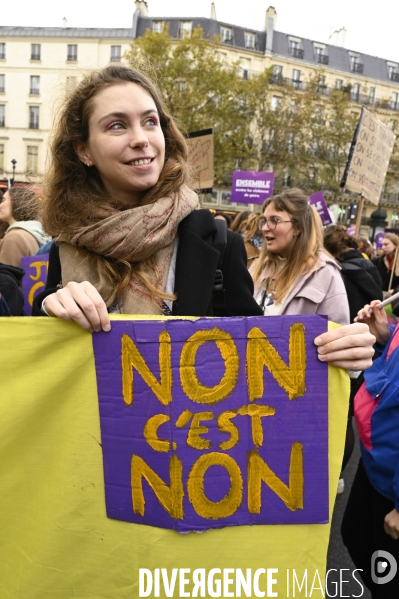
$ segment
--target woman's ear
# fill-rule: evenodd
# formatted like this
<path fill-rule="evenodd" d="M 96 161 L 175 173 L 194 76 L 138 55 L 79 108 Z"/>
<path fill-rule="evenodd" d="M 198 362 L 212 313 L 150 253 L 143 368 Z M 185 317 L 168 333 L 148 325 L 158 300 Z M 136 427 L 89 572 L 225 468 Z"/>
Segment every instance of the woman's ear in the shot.
<path fill-rule="evenodd" d="M 86 146 L 87 145 L 82 142 L 75 142 L 74 147 L 75 151 L 79 159 L 87 166 L 92 166 L 92 162 Z"/>

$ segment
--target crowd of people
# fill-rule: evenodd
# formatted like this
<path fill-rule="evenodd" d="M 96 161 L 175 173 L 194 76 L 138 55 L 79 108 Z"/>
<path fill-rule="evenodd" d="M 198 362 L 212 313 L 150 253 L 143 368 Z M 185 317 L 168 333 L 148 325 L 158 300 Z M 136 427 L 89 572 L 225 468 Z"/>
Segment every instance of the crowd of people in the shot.
<path fill-rule="evenodd" d="M 352 415 L 354 411 L 362 446 L 362 458 L 345 522 L 344 539 L 356 564 L 362 564 L 363 578 L 375 597 L 380 597 L 378 586 L 372 580 L 366 558 L 376 544 L 399 556 L 399 453 L 399 435 L 394 433 L 399 415 L 399 399 L 394 372 L 397 356 L 396 325 L 389 326 L 386 314 L 377 307 L 385 294 L 399 285 L 396 262 L 399 237 L 388 233 L 382 243 L 383 256 L 372 258 L 372 244 L 366 239 L 351 237 L 342 225 L 331 225 L 323 230 L 320 218 L 302 191 L 290 188 L 266 200 L 260 216 L 245 210 L 231 222 L 227 214 L 214 215 L 199 206 L 198 195 L 190 188 L 190 170 L 186 142 L 152 82 L 137 70 L 114 64 L 85 76 L 61 109 L 52 137 L 49 166 L 43 181 L 40 198 L 31 190 L 14 187 L 6 191 L 0 204 L 0 221 L 5 224 L 0 243 L 0 266 L 20 270 L 22 256 L 34 255 L 49 242 L 49 265 L 46 289 L 35 298 L 32 314 L 74 321 L 88 332 L 111 331 L 110 313 L 152 315 L 199 316 L 257 316 L 323 314 L 342 326 L 315 338 L 319 360 L 348 370 L 352 381 L 344 469 L 353 447 Z M 361 556 L 350 546 L 365 518 L 368 524 Z M 356 410 L 376 398 L 371 430 Z M 0 290 L 3 300 L 3 315 L 13 313 L 14 308 L 0 270 Z M 398 597 L 398 583 L 392 582 L 384 586 L 385 597 Z M 364 506 L 364 516 L 352 517 L 358 501 Z M 377 511 L 373 506 L 375 494 L 382 498 Z M 375 339 L 381 356 L 373 361 Z"/>

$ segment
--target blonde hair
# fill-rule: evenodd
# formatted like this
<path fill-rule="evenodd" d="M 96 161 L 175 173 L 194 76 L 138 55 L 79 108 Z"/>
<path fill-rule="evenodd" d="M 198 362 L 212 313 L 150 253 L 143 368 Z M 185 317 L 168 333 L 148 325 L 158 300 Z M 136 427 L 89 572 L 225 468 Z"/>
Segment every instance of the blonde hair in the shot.
<path fill-rule="evenodd" d="M 255 264 L 251 274 L 256 285 L 260 283 L 262 274 L 266 267 L 268 268 L 268 275 L 266 282 L 268 289 L 274 291 L 276 303 L 283 300 L 293 287 L 298 278 L 311 270 L 318 261 L 318 254 L 323 248 L 323 233 L 321 220 L 316 210 L 308 202 L 307 196 L 299 189 L 290 189 L 280 194 L 273 196 L 264 202 L 261 212 L 264 212 L 267 206 L 273 204 L 276 210 L 280 212 L 285 211 L 291 216 L 293 225 L 297 227 L 299 232 L 289 250 L 286 262 L 281 271 L 281 261 L 278 255 L 268 251 L 267 244 L 263 243 L 259 258 Z"/>

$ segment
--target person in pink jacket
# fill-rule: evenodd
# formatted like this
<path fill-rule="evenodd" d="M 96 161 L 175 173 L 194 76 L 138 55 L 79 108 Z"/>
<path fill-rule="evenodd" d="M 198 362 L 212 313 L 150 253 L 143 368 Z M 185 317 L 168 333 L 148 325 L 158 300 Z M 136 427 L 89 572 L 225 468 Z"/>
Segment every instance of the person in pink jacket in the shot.
<path fill-rule="evenodd" d="M 267 199 L 263 206 L 263 214 L 259 219 L 259 228 L 262 232 L 264 241 L 259 257 L 251 268 L 251 272 L 255 287 L 255 296 L 265 315 L 314 314 L 326 314 L 331 321 L 344 325 L 349 324 L 349 309 L 346 291 L 340 272 L 340 268 L 335 261 L 323 248 L 323 236 L 321 220 L 316 210 L 308 203 L 308 199 L 300 189 L 291 189 Z"/>

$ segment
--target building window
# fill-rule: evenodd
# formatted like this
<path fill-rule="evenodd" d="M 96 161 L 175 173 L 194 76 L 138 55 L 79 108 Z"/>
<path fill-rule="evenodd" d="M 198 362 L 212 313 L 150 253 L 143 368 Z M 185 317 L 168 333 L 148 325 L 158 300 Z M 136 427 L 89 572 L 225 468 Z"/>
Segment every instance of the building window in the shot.
<path fill-rule="evenodd" d="M 369 100 L 370 104 L 374 104 L 375 103 L 376 93 L 376 88 L 374 87 L 370 87 L 369 94 Z"/>
<path fill-rule="evenodd" d="M 6 57 L 6 44 L 4 43 L 0 43 L 0 59 L 3 59 L 3 61 Z"/>
<path fill-rule="evenodd" d="M 363 73 L 363 70 L 364 66 L 361 61 L 359 56 L 357 55 L 350 55 L 350 63 L 352 72 L 361 73 Z"/>
<path fill-rule="evenodd" d="M 343 86 L 343 80 L 341 79 L 336 79 L 335 84 L 335 89 L 338 90 L 342 90 Z"/>
<path fill-rule="evenodd" d="M 190 38 L 192 33 L 192 21 L 181 21 L 180 24 L 179 33 L 179 37 L 182 39 L 186 38 Z"/>
<path fill-rule="evenodd" d="M 278 109 L 280 107 L 282 98 L 278 96 L 272 96 L 271 101 L 271 108 L 273 111 Z"/>
<path fill-rule="evenodd" d="M 78 48 L 76 44 L 68 44 L 67 51 L 67 61 L 77 61 L 77 50 Z"/>
<path fill-rule="evenodd" d="M 40 76 L 31 76 L 30 79 L 30 94 L 33 95 L 39 95 L 40 93 Z"/>
<path fill-rule="evenodd" d="M 351 100 L 356 101 L 354 102 L 359 102 L 360 94 L 360 84 L 356 83 L 354 84 L 352 84 L 350 95 Z"/>
<path fill-rule="evenodd" d="M 326 76 L 324 75 L 320 75 L 318 78 L 317 92 L 319 93 L 326 94 L 327 92 Z"/>
<path fill-rule="evenodd" d="M 4 93 L 5 91 L 5 76 L 4 74 L 0 74 L 0 93 Z"/>
<path fill-rule="evenodd" d="M 120 62 L 121 60 L 121 46 L 119 45 L 114 45 L 116 46 L 111 46 L 111 50 L 110 59 L 111 62 Z"/>
<path fill-rule="evenodd" d="M 5 127 L 5 105 L 0 105 L 0 127 Z"/>
<path fill-rule="evenodd" d="M 154 31 L 156 33 L 162 33 L 164 29 L 164 21 L 152 21 L 152 31 Z"/>
<path fill-rule="evenodd" d="M 38 147 L 36 146 L 27 146 L 27 172 L 30 173 L 37 173 L 38 171 Z"/>
<path fill-rule="evenodd" d="M 202 203 L 208 204 L 212 204 L 214 205 L 218 203 L 218 194 L 217 190 L 213 190 L 209 193 L 203 194 L 202 197 Z"/>
<path fill-rule="evenodd" d="M 288 153 L 294 153 L 295 134 L 292 131 L 288 136 L 287 147 Z"/>
<path fill-rule="evenodd" d="M 31 60 L 40 61 L 41 59 L 41 44 L 31 44 Z"/>
<path fill-rule="evenodd" d="M 301 89 L 302 83 L 300 79 L 301 73 L 301 71 L 297 69 L 293 69 L 292 72 L 292 82 L 295 89 Z"/>
<path fill-rule="evenodd" d="M 220 30 L 221 38 L 221 42 L 224 43 L 232 43 L 233 39 L 232 30 L 231 28 L 221 26 Z"/>
<path fill-rule="evenodd" d="M 399 92 L 392 92 L 391 96 L 391 100 L 390 107 L 392 110 L 399 110 Z"/>
<path fill-rule="evenodd" d="M 283 75 L 283 67 L 280 65 L 273 65 L 272 70 L 272 79 L 273 83 L 280 84 L 278 83 L 282 84 L 284 82 Z"/>
<path fill-rule="evenodd" d="M 241 59 L 242 77 L 242 78 L 246 80 L 249 79 L 250 73 L 250 60 L 242 58 Z"/>
<path fill-rule="evenodd" d="M 4 169 L 4 157 L 5 151 L 4 153 L 5 148 L 4 144 L 0 144 L 0 173 L 3 173 Z"/>
<path fill-rule="evenodd" d="M 314 48 L 316 60 L 319 64 L 323 64 L 327 65 L 329 62 L 329 58 L 326 52 L 326 48 L 322 46 L 314 46 Z"/>
<path fill-rule="evenodd" d="M 397 72 L 398 65 L 395 63 L 388 63 L 388 75 L 390 80 L 394 81 L 399 82 L 399 72 Z"/>
<path fill-rule="evenodd" d="M 244 33 L 245 47 L 245 48 L 250 49 L 256 49 L 256 33 L 246 32 Z"/>
<path fill-rule="evenodd" d="M 231 205 L 231 192 L 229 192 L 223 191 L 221 194 L 221 204 L 227 205 Z"/>
<path fill-rule="evenodd" d="M 29 109 L 29 128 L 32 129 L 39 129 L 39 107 L 35 106 L 30 106 Z"/>
<path fill-rule="evenodd" d="M 291 40 L 293 39 L 289 40 L 290 51 L 292 56 L 296 58 L 300 58 L 303 59 L 304 55 L 304 51 L 301 47 L 301 44 L 299 40 Z"/>

